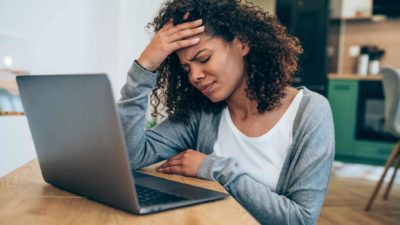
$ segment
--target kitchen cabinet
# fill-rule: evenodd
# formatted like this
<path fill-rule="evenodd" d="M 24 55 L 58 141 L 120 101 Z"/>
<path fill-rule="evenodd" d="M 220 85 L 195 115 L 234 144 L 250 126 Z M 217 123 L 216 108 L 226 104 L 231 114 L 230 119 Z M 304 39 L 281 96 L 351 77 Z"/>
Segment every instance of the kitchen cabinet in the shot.
<path fill-rule="evenodd" d="M 359 122 L 360 112 L 363 113 L 365 112 L 358 106 L 366 104 L 360 104 L 360 91 L 363 91 L 363 82 L 381 82 L 378 77 L 370 80 L 362 79 L 357 79 L 356 75 L 351 78 L 345 77 L 333 76 L 329 78 L 328 91 L 328 98 L 331 105 L 335 128 L 335 133 L 336 149 L 335 160 L 358 163 L 374 164 L 383 165 L 390 154 L 395 142 L 384 140 L 370 139 L 366 137 L 359 137 Z"/>

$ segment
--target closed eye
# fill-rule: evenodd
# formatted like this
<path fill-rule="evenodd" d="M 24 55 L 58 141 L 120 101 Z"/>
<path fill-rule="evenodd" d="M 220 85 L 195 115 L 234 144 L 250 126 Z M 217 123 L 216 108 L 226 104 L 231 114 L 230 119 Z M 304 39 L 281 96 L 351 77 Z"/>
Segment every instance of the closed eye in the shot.
<path fill-rule="evenodd" d="M 211 57 L 211 55 L 207 57 L 206 58 L 201 60 L 202 59 L 197 58 L 196 60 L 203 64 L 207 63 L 210 59 Z M 182 65 L 182 69 L 186 72 L 188 73 L 192 70 L 190 70 L 190 66 L 186 65 Z"/>
<path fill-rule="evenodd" d="M 204 64 L 204 63 L 208 62 L 211 57 L 211 55 L 206 58 L 207 59 L 201 60 L 199 59 L 200 62 Z"/>

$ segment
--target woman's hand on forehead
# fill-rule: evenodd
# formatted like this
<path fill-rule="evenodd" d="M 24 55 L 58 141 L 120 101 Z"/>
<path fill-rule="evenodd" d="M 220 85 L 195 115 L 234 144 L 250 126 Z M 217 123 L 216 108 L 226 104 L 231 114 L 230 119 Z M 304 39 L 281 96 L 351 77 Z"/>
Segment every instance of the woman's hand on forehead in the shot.
<path fill-rule="evenodd" d="M 198 44 L 200 42 L 200 38 L 198 35 L 204 32 L 205 28 L 202 24 L 202 20 L 201 19 L 194 21 L 184 23 L 174 26 L 172 19 L 171 19 L 158 31 L 149 44 L 142 53 L 138 60 L 139 64 L 146 69 L 154 72 L 169 55 L 177 50 Z"/>

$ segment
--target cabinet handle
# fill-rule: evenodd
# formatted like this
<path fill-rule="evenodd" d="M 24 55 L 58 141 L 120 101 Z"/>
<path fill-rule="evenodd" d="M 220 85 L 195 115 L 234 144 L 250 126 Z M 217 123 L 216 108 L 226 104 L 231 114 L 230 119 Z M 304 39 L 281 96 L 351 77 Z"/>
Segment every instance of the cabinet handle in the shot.
<path fill-rule="evenodd" d="M 390 150 L 386 149 L 383 149 L 381 148 L 377 150 L 377 153 L 380 154 L 386 154 L 384 155 L 389 154 L 390 154 Z"/>
<path fill-rule="evenodd" d="M 350 90 L 350 86 L 348 85 L 335 85 L 334 88 L 336 90 Z"/>

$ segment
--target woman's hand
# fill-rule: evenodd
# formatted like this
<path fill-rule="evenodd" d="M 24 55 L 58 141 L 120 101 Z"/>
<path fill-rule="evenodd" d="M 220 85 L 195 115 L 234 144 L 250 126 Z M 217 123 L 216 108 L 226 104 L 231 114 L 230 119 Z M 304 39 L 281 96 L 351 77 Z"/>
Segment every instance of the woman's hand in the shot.
<path fill-rule="evenodd" d="M 190 149 L 187 150 L 169 159 L 164 163 L 160 166 L 156 168 L 157 171 L 162 173 L 173 174 L 178 174 L 186 176 L 195 177 L 197 177 L 197 174 L 201 164 L 203 160 L 207 155 L 204 154 L 200 152 Z"/>
<path fill-rule="evenodd" d="M 195 21 L 184 23 L 174 26 L 172 20 L 169 21 L 158 31 L 149 44 L 142 53 L 138 60 L 139 64 L 149 71 L 155 71 L 168 56 L 175 51 L 179 49 L 191 46 L 196 44 L 200 41 L 200 37 L 190 38 L 203 32 L 204 32 L 205 28 L 204 26 L 199 26 L 203 23 L 201 19 Z"/>

